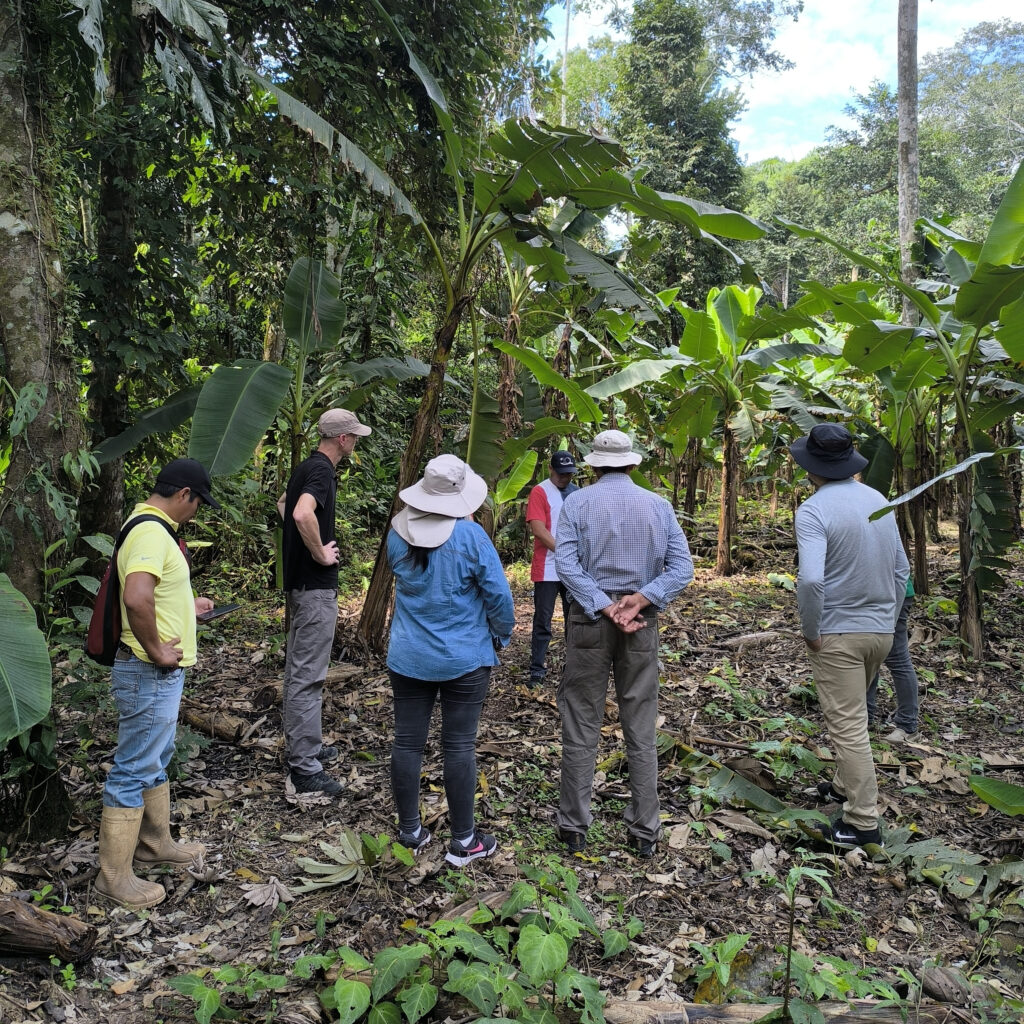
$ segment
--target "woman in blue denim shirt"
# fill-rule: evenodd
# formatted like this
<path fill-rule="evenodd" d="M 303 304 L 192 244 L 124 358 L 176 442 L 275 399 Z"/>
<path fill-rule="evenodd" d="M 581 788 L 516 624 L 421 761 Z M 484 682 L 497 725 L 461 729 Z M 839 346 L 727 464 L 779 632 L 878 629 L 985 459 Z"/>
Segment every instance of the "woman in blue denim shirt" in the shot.
<path fill-rule="evenodd" d="M 399 841 L 417 853 L 430 841 L 430 833 L 419 821 L 419 788 L 423 754 L 434 703 L 440 696 L 445 787 L 452 834 L 446 861 L 458 867 L 495 853 L 495 837 L 476 831 L 474 817 L 476 777 L 475 747 L 479 720 L 497 650 L 508 644 L 514 624 L 514 605 L 504 571 L 490 537 L 470 518 L 487 496 L 486 482 L 454 455 L 441 455 L 428 463 L 423 479 L 399 494 L 408 506 L 393 519 L 387 540 L 388 559 L 396 578 L 396 594 L 387 661 L 394 697 L 395 735 L 392 749 L 391 784 L 399 820 Z"/>

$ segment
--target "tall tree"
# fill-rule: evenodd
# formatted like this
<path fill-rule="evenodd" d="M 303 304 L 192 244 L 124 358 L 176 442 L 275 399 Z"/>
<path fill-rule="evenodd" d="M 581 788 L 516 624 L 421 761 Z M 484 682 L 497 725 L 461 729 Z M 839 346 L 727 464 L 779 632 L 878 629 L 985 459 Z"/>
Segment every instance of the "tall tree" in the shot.
<path fill-rule="evenodd" d="M 42 26 L 28 20 L 22 5 L 0 4 L 0 152 L 4 161 L 0 178 L 0 332 L 7 389 L 17 400 L 4 428 L 11 447 L 0 500 L 0 520 L 5 568 L 17 588 L 36 603 L 43 594 L 43 550 L 69 528 L 73 505 L 66 492 L 74 486 L 60 467 L 82 447 L 82 425 L 78 407 L 77 362 L 65 342 L 65 283 L 57 223 L 59 155 L 50 147 L 62 135 L 56 121 L 57 99 L 44 93 L 48 71 L 56 84 L 60 76 L 48 62 L 45 47 L 33 46 L 32 31 Z"/>
<path fill-rule="evenodd" d="M 917 277 L 915 254 L 916 228 L 920 204 L 918 134 L 918 85 L 917 62 L 918 0 L 899 0 L 897 42 L 898 52 L 898 186 L 900 273 L 905 284 L 912 287 Z M 911 299 L 904 294 L 902 301 L 902 322 L 907 326 L 914 326 L 919 319 Z"/>

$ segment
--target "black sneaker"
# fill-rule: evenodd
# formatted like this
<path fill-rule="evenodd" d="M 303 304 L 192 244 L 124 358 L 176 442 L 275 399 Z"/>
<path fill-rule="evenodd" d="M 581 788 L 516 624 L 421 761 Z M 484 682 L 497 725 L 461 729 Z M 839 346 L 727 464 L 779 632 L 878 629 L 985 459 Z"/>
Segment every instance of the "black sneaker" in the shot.
<path fill-rule="evenodd" d="M 826 802 L 845 803 L 847 799 L 845 795 L 840 792 L 836 789 L 831 781 L 817 782 L 816 789 L 818 798 Z"/>
<path fill-rule="evenodd" d="M 339 751 L 338 747 L 331 745 L 322 745 L 320 751 L 316 756 L 317 760 L 323 765 L 331 763 L 339 759 Z"/>
<path fill-rule="evenodd" d="M 657 840 L 644 839 L 631 833 L 627 837 L 627 845 L 633 852 L 635 856 L 646 859 L 654 856 L 657 850 Z"/>
<path fill-rule="evenodd" d="M 867 830 L 859 829 L 847 823 L 840 817 L 833 821 L 830 826 L 821 826 L 821 832 L 825 841 L 833 845 L 852 848 L 869 844 L 884 846 L 880 830 L 877 826 L 873 829 Z"/>
<path fill-rule="evenodd" d="M 464 867 L 473 861 L 493 855 L 497 849 L 497 842 L 493 836 L 478 832 L 474 832 L 473 836 L 464 844 L 454 839 L 450 843 L 448 852 L 445 857 L 446 862 L 457 867 Z"/>
<path fill-rule="evenodd" d="M 306 775 L 291 771 L 290 778 L 297 794 L 309 794 L 322 793 L 329 796 L 335 796 L 342 792 L 342 787 L 340 783 L 325 772 L 321 771 L 310 775 Z"/>
<path fill-rule="evenodd" d="M 397 839 L 399 843 L 407 848 L 412 852 L 414 856 L 418 855 L 431 840 L 431 832 L 421 825 L 418 836 L 414 836 L 408 833 L 399 832 Z"/>
<path fill-rule="evenodd" d="M 559 828 L 558 831 L 558 837 L 561 842 L 565 843 L 570 853 L 575 853 L 582 852 L 586 847 L 586 834 L 580 832 Z"/>

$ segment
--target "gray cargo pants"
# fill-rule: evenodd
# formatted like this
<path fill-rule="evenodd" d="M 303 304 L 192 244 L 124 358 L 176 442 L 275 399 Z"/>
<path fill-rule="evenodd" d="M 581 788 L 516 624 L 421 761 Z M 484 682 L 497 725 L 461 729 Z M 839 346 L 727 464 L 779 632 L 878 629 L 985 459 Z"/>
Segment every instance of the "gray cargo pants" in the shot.
<path fill-rule="evenodd" d="M 563 830 L 585 833 L 592 822 L 591 801 L 597 751 L 604 716 L 609 670 L 613 673 L 620 720 L 627 753 L 631 799 L 623 815 L 629 831 L 642 840 L 657 840 L 660 832 L 660 807 L 657 792 L 658 768 L 655 731 L 658 708 L 658 625 L 653 606 L 642 614 L 648 625 L 634 634 L 625 634 L 603 615 L 592 621 L 575 601 L 570 605 L 566 631 L 566 665 L 556 696 L 562 720 L 562 754 L 559 809 L 556 821 Z"/>
<path fill-rule="evenodd" d="M 310 776 L 322 770 L 317 757 L 322 745 L 322 692 L 338 618 L 337 590 L 296 589 L 288 592 L 290 619 L 283 690 L 283 716 L 286 762 L 290 771 Z"/>

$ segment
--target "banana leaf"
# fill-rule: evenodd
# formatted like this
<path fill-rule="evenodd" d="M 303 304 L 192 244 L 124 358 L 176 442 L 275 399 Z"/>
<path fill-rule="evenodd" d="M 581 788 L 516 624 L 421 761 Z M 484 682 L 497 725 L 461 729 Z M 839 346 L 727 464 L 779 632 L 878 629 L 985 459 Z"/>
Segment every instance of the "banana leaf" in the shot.
<path fill-rule="evenodd" d="M 7 575 L 0 573 L 0 751 L 12 740 L 43 720 L 50 710 L 52 691 L 52 670 L 45 638 L 37 626 L 36 613 L 30 602 L 13 584 Z"/>
<path fill-rule="evenodd" d="M 102 464 L 124 456 L 143 440 L 154 433 L 171 431 L 179 426 L 193 415 L 201 389 L 199 384 L 175 394 L 160 406 L 149 410 L 139 416 L 135 423 L 120 434 L 104 440 L 96 450 L 97 461 Z"/>

